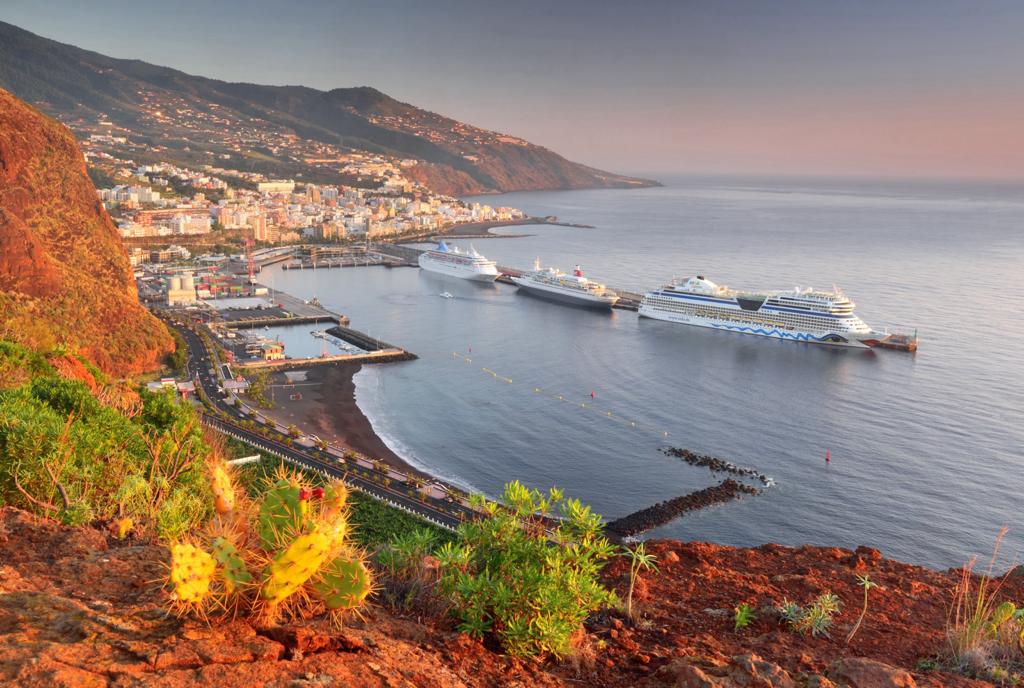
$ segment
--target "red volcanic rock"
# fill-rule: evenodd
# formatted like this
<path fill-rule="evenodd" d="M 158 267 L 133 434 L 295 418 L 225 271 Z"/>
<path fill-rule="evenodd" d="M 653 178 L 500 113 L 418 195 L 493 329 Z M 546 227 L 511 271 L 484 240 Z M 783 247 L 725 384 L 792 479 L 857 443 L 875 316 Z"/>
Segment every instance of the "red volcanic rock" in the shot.
<path fill-rule="evenodd" d="M 855 638 L 848 645 L 844 639 L 858 616 L 863 593 L 846 561 L 853 551 L 813 547 L 736 548 L 703 543 L 649 541 L 646 548 L 662 562 L 674 551 L 680 562 L 640 574 L 648 593 L 643 601 L 634 600 L 635 621 L 604 610 L 590 619 L 574 645 L 581 654 L 564 662 L 520 661 L 497 653 L 492 646 L 451 631 L 449 622 L 415 621 L 372 606 L 339 629 L 322 617 L 309 617 L 276 629 L 256 628 L 243 620 L 181 620 L 166 616 L 167 597 L 158 582 L 166 573 L 167 548 L 153 543 L 120 541 L 97 529 L 62 527 L 8 507 L 0 509 L 0 685 L 231 686 L 351 685 L 356 686 L 583 686 L 636 688 L 837 688 L 979 688 L 989 684 L 939 670 L 919 672 L 919 661 L 944 654 L 946 609 L 957 571 L 934 571 L 878 557 L 869 574 L 881 586 L 871 591 L 869 613 Z M 785 598 L 804 604 L 826 589 L 843 600 L 830 637 L 796 635 L 763 607 Z M 622 597 L 628 584 L 629 561 L 619 558 L 608 567 L 604 580 Z M 758 612 L 747 629 L 734 630 L 733 608 L 744 601 Z M 1024 579 L 1012 578 L 1000 590 L 1001 599 L 1024 600 Z M 859 553 L 865 563 L 874 559 L 867 551 Z"/>
<path fill-rule="evenodd" d="M 834 664 L 832 674 L 837 679 L 847 684 L 852 688 L 916 688 L 917 684 L 914 679 L 907 671 L 873 660 L 862 658 L 853 658 L 838 661 Z"/>
<path fill-rule="evenodd" d="M 0 89 L 0 337 L 45 349 L 59 343 L 71 345 L 107 373 L 125 375 L 155 368 L 161 357 L 172 349 L 174 343 L 165 327 L 140 305 L 128 259 L 115 228 L 99 200 L 86 171 L 83 156 L 71 133 L 64 126 Z"/>

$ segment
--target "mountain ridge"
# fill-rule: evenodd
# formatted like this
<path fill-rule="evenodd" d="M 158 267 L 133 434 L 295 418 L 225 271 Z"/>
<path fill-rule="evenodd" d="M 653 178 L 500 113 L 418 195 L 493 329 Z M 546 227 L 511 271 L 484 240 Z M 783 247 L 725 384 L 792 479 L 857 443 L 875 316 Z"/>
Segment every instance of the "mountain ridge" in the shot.
<path fill-rule="evenodd" d="M 551 150 L 511 135 L 482 129 L 400 101 L 370 86 L 321 90 L 299 85 L 276 86 L 218 80 L 134 59 L 115 58 L 48 39 L 0 21 L 0 86 L 64 120 L 97 121 L 104 116 L 113 124 L 175 150 L 173 143 L 202 144 L 214 153 L 225 152 L 224 137 L 242 125 L 260 127 L 278 137 L 290 135 L 355 150 L 420 160 L 424 164 L 411 167 L 410 177 L 441 193 L 456 194 L 552 189 L 653 186 L 656 182 L 619 175 L 570 161 Z M 227 120 L 223 133 L 199 131 L 180 116 L 181 110 Z M 164 121 L 151 117 L 153 102 L 175 104 L 176 118 L 159 111 Z M 270 174 L 288 172 L 288 165 L 260 162 Z"/>

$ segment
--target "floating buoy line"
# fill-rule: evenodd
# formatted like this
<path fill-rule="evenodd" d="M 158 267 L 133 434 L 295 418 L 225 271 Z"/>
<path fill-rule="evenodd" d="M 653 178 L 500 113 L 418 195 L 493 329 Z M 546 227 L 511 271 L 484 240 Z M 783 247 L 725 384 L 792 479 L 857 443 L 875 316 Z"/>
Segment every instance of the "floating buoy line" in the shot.
<path fill-rule="evenodd" d="M 670 437 L 670 433 L 666 430 L 654 427 L 626 414 L 623 414 L 607 408 L 603 408 L 593 402 L 598 398 L 595 392 L 589 392 L 589 401 L 579 401 L 563 393 L 556 392 L 539 386 L 533 386 L 532 391 L 534 395 L 543 397 L 563 403 L 572 405 L 610 421 L 626 427 L 648 433 L 653 433 L 663 439 Z M 499 373 L 488 367 L 481 367 L 480 370 L 494 379 L 507 384 L 513 384 L 513 379 Z M 457 352 L 452 352 L 453 359 L 461 360 L 468 365 L 473 364 L 473 360 L 470 356 Z"/>
<path fill-rule="evenodd" d="M 580 409 L 634 430 L 655 434 L 663 440 L 671 435 L 668 431 L 656 428 L 629 416 L 607 408 L 602 408 L 593 402 L 598 398 L 594 391 L 589 392 L 589 401 L 579 401 L 559 392 L 534 385 L 532 389 L 534 395 L 575 406 Z M 713 473 L 725 472 L 741 478 L 752 478 L 766 488 L 775 487 L 775 480 L 755 469 L 742 467 L 720 458 L 697 454 L 686 449 L 671 447 L 664 447 L 660 450 L 666 455 L 676 457 L 693 466 L 709 468 Z M 513 384 L 513 378 L 504 376 L 487 366 L 479 369 L 494 379 L 509 385 Z M 473 364 L 473 360 L 470 356 L 457 352 L 452 352 L 453 359 L 460 360 L 469 365 Z"/>

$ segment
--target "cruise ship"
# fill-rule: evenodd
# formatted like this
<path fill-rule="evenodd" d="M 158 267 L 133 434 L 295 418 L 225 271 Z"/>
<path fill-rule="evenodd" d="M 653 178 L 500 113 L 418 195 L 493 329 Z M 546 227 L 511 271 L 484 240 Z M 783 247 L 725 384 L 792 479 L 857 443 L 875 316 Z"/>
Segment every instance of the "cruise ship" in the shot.
<path fill-rule="evenodd" d="M 618 295 L 601 284 L 591 281 L 585 277 L 580 266 L 576 266 L 571 276 L 551 267 L 541 268 L 539 258 L 534 262 L 534 270 L 511 279 L 517 286 L 528 292 L 545 298 L 587 307 L 610 308 L 618 301 Z"/>
<path fill-rule="evenodd" d="M 499 275 L 495 261 L 489 260 L 482 256 L 471 246 L 468 252 L 463 252 L 456 248 L 449 248 L 442 239 L 435 249 L 427 250 L 420 255 L 418 261 L 420 267 L 425 270 L 445 275 L 476 281 L 493 282 Z"/>
<path fill-rule="evenodd" d="M 640 316 L 684 324 L 801 342 L 854 347 L 868 347 L 876 344 L 878 335 L 854 313 L 854 303 L 836 287 L 831 291 L 816 291 L 810 288 L 771 292 L 742 292 L 718 285 L 700 275 L 681 281 L 677 281 L 643 296 L 639 310 Z"/>

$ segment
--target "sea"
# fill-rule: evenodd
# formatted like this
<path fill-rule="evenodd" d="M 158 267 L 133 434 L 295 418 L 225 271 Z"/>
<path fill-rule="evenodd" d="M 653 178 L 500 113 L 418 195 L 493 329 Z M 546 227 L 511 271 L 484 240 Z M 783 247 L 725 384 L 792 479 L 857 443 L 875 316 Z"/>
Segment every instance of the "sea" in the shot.
<path fill-rule="evenodd" d="M 495 233 L 525 237 L 450 241 L 476 250 L 506 266 L 529 268 L 535 259 L 568 271 L 578 263 L 589 278 L 638 293 L 699 272 L 719 284 L 755 289 L 840 286 L 857 304 L 856 311 L 873 328 L 920 334 L 919 352 L 839 349 L 644 320 L 628 310 L 602 313 L 540 300 L 505 284 L 483 285 L 406 268 L 367 267 L 310 271 L 264 270 L 261 281 L 350 316 L 352 326 L 418 354 L 418 361 L 364 367 L 356 376 L 357 402 L 385 443 L 409 462 L 471 490 L 496 496 L 511 479 L 540 489 L 559 486 L 609 519 L 715 484 L 724 478 L 665 455 L 661 449 L 678 446 L 769 475 L 775 484 L 761 493 L 684 516 L 646 535 L 745 546 L 767 543 L 876 547 L 889 557 L 943 569 L 989 553 L 1002 526 L 1008 526 L 1001 560 L 1020 560 L 1024 548 L 1024 186 L 976 183 L 667 176 L 659 188 L 515 193 L 467 199 L 593 227 L 537 225 L 500 228 Z M 290 354 L 318 355 L 325 344 L 302 329 L 285 338 Z"/>

